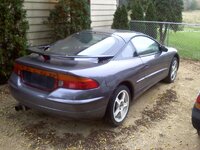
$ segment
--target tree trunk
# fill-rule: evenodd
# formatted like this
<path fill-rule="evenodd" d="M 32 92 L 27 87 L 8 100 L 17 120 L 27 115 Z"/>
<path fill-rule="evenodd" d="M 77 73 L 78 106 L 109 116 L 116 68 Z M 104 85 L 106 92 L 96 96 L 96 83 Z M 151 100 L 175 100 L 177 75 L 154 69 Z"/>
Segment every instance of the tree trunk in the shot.
<path fill-rule="evenodd" d="M 167 33 L 167 32 L 169 25 L 167 24 L 166 23 L 163 35 L 163 44 L 164 44 L 166 39 Z"/>
<path fill-rule="evenodd" d="M 164 44 L 162 42 L 163 35 L 162 32 L 163 28 L 163 24 L 159 24 L 159 29 L 160 39 L 160 43 Z"/>
<path fill-rule="evenodd" d="M 166 24 L 167 25 L 163 24 L 158 25 L 160 26 L 159 30 L 160 34 L 160 43 L 163 44 L 165 43 L 166 35 L 167 37 L 167 31 L 169 26 L 170 25 Z M 164 32 L 163 30 L 164 27 Z"/>

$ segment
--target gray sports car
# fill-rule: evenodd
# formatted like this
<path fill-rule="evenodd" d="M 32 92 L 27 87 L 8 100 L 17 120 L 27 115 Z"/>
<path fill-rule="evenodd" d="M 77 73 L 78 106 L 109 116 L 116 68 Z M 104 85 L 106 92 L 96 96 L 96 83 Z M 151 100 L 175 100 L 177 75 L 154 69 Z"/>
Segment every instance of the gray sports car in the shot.
<path fill-rule="evenodd" d="M 175 81 L 179 64 L 179 56 L 176 49 L 172 48 L 167 48 L 160 44 L 155 40 L 145 34 L 122 30 L 113 30 L 86 30 L 72 35 L 51 45 L 46 46 L 34 47 L 29 48 L 31 54 L 16 60 L 13 72 L 9 80 L 10 89 L 13 96 L 20 104 L 14 108 L 18 110 L 30 108 L 36 109 L 50 113 L 61 115 L 74 118 L 101 118 L 105 117 L 107 121 L 116 126 L 121 124 L 127 116 L 131 102 L 152 86 L 163 79 L 170 83 Z"/>

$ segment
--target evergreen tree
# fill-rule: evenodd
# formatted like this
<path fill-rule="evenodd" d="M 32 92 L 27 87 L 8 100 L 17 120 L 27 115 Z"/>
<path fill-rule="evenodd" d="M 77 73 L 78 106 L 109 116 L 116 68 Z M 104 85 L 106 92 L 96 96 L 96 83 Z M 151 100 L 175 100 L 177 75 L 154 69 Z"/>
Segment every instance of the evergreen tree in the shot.
<path fill-rule="evenodd" d="M 9 76 L 12 70 L 14 60 L 19 57 L 25 54 L 26 53 L 27 43 L 26 32 L 28 28 L 28 23 L 26 20 L 26 12 L 23 8 L 23 0 L 0 0 L 0 51 L 0 83 L 5 82 L 6 80 Z"/>
<path fill-rule="evenodd" d="M 129 29 L 129 27 L 128 14 L 125 6 L 123 4 L 122 6 L 117 8 L 116 13 L 115 11 L 112 27 L 112 29 Z"/>
<path fill-rule="evenodd" d="M 52 9 L 50 12 L 50 14 L 47 21 L 45 22 L 43 22 L 49 26 L 49 27 L 53 29 L 51 32 L 53 40 L 54 41 L 61 39 L 70 35 L 70 16 L 70 6 L 69 8 L 70 1 L 68 0 L 59 0 L 59 2 L 55 5 L 55 9 Z"/>
<path fill-rule="evenodd" d="M 90 27 L 91 22 L 90 19 L 90 7 L 88 3 L 88 0 L 71 0 L 70 3 L 70 15 L 71 21 L 70 19 L 71 30 L 70 32 L 71 34 L 82 30 L 85 29 L 89 29 Z"/>
<path fill-rule="evenodd" d="M 150 21 L 156 21 L 157 19 L 156 13 L 156 9 L 152 1 L 150 1 L 150 2 L 147 9 L 146 13 L 145 20 Z"/>
<path fill-rule="evenodd" d="M 144 19 L 144 12 L 140 2 L 141 1 L 134 3 L 133 4 L 131 11 L 131 20 L 134 20 L 132 21 L 136 20 L 143 21 Z M 131 25 L 131 30 L 137 31 L 139 32 L 143 32 L 145 31 L 145 27 L 144 23 L 132 22 Z"/>
<path fill-rule="evenodd" d="M 52 32 L 53 41 L 60 40 L 58 39 L 62 39 L 74 33 L 85 29 L 89 29 L 91 21 L 90 20 L 90 12 L 89 5 L 87 0 L 59 0 L 59 2 L 55 5 L 55 9 L 54 9 L 50 11 L 50 15 L 45 23 L 46 24 L 51 28 L 53 29 Z"/>
<path fill-rule="evenodd" d="M 144 20 L 144 12 L 142 6 L 140 2 L 137 2 L 133 4 L 131 11 L 132 11 L 131 15 L 131 19 L 134 20 Z"/>
<path fill-rule="evenodd" d="M 154 2 L 156 9 L 156 13 L 158 21 L 167 22 L 182 22 L 182 18 L 183 4 L 183 0 L 175 0 L 177 1 L 171 0 L 154 0 Z M 160 42 L 163 43 L 165 42 L 167 31 L 169 27 L 169 25 L 165 24 L 160 24 L 159 26 Z M 175 32 L 178 28 L 178 26 L 173 26 L 172 30 L 173 29 Z"/>
<path fill-rule="evenodd" d="M 128 14 L 127 10 L 124 4 L 121 9 L 122 13 L 121 11 L 122 15 L 121 13 L 122 16 L 121 18 L 122 28 L 120 29 L 129 29 L 129 25 Z"/>
<path fill-rule="evenodd" d="M 150 2 L 147 9 L 145 19 L 147 21 L 156 21 L 157 19 L 156 14 L 156 10 L 155 6 L 154 6 L 152 1 L 150 1 Z M 156 39 L 157 37 L 157 25 L 154 23 L 146 23 L 146 34 L 147 34 L 152 37 Z"/>
<path fill-rule="evenodd" d="M 120 27 L 119 22 L 120 24 L 120 18 L 119 20 L 121 13 L 121 7 L 117 7 L 117 8 L 114 14 L 113 22 L 111 28 L 114 29 L 119 29 Z"/>
<path fill-rule="evenodd" d="M 128 4 L 127 8 L 130 10 L 135 4 L 140 3 L 143 10 L 146 11 L 146 10 L 148 6 L 148 1 L 150 0 L 128 0 Z"/>

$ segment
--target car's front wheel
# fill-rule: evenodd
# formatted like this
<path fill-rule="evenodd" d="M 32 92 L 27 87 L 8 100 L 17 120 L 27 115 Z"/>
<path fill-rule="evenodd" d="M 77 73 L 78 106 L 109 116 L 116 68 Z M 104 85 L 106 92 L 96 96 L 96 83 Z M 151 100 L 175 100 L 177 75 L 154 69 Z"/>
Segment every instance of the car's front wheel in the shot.
<path fill-rule="evenodd" d="M 112 124 L 114 126 L 119 126 L 125 119 L 128 113 L 130 104 L 130 91 L 126 86 L 122 85 L 118 87 L 113 94 L 109 102 L 106 114 L 106 118 L 108 122 Z"/>
<path fill-rule="evenodd" d="M 174 57 L 171 63 L 169 72 L 168 76 L 163 80 L 166 81 L 167 83 L 171 83 L 175 81 L 177 74 L 179 63 L 177 57 Z"/>

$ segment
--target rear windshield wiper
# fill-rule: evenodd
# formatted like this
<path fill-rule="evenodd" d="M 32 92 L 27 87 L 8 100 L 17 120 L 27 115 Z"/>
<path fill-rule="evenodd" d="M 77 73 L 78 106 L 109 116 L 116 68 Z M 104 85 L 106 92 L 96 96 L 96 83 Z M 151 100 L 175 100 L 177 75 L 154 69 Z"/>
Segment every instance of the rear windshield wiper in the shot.
<path fill-rule="evenodd" d="M 46 51 L 44 50 L 46 49 L 41 50 L 40 48 L 35 47 L 32 47 L 28 48 L 28 50 L 29 52 L 44 56 L 46 59 L 47 57 L 49 61 L 51 57 L 56 58 L 71 59 L 81 58 L 86 59 L 88 58 L 89 60 L 89 58 L 94 59 L 98 59 L 98 63 L 99 62 L 111 59 L 115 56 L 111 55 L 105 55 L 93 56 L 83 55 L 69 56 L 58 54 Z"/>

